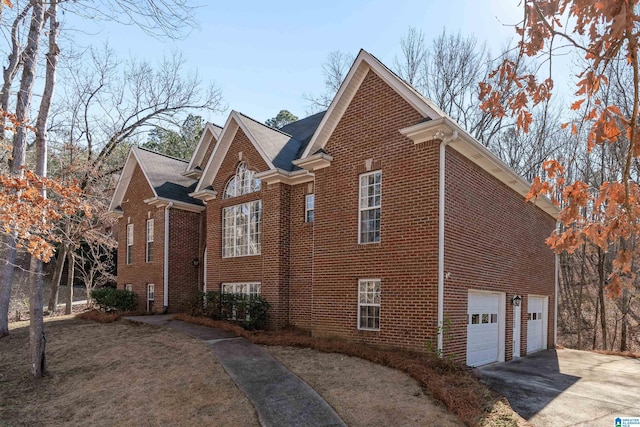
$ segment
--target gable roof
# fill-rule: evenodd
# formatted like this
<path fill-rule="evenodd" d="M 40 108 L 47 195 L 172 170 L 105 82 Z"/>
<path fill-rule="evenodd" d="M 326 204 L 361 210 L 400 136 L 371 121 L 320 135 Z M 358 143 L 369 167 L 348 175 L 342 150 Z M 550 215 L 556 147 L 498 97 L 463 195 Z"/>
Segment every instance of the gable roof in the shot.
<path fill-rule="evenodd" d="M 156 199 L 163 199 L 189 205 L 203 206 L 203 202 L 187 195 L 195 189 L 197 181 L 182 175 L 187 162 L 179 159 L 138 147 L 133 147 L 130 151 L 126 162 L 121 174 L 109 207 L 109 211 L 113 212 L 120 207 L 136 166 L 140 167 Z"/>
<path fill-rule="evenodd" d="M 237 111 L 232 111 L 224 127 L 199 183 L 195 191 L 197 192 L 211 185 L 238 130 L 240 128 L 263 158 L 269 169 L 278 169 L 289 172 L 299 169 L 292 162 L 300 156 L 323 117 L 324 112 L 318 113 L 308 117 L 289 124 L 279 130 L 270 127 Z"/>
<path fill-rule="evenodd" d="M 373 72 L 387 84 L 425 118 L 412 126 L 399 130 L 403 134 L 417 143 L 433 139 L 446 139 L 449 145 L 496 178 L 521 195 L 526 196 L 530 187 L 529 183 L 491 152 L 444 112 L 372 55 L 365 51 L 361 50 L 331 104 L 296 164 L 303 164 L 306 159 L 312 159 L 315 153 L 323 153 L 326 144 L 369 71 Z M 560 211 L 547 197 L 539 197 L 534 204 L 553 217 Z"/>
<path fill-rule="evenodd" d="M 336 127 L 367 74 L 371 70 L 413 107 L 427 119 L 432 119 L 445 116 L 445 113 L 399 77 L 372 55 L 364 50 L 360 51 L 327 111 L 303 153 L 300 158 L 305 158 L 324 148 L 326 143 Z"/>
<path fill-rule="evenodd" d="M 207 121 L 204 128 L 201 136 L 184 173 L 185 175 L 189 175 L 194 172 L 199 172 L 199 165 L 204 161 L 208 161 L 208 159 L 203 159 L 211 144 L 217 141 L 222 131 L 222 127 Z"/>

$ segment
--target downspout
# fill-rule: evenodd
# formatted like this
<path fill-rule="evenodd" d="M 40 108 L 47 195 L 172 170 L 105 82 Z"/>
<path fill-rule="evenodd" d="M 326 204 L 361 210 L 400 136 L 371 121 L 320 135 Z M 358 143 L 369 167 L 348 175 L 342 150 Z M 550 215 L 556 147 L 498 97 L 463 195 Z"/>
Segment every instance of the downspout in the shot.
<path fill-rule="evenodd" d="M 559 276 L 559 256 L 556 252 L 555 257 L 555 267 L 554 271 L 555 275 L 554 308 L 554 347 L 557 346 L 557 337 L 558 315 L 558 298 Z"/>
<path fill-rule="evenodd" d="M 458 138 L 458 131 L 454 130 L 452 135 L 443 139 L 440 144 L 439 151 L 439 213 L 438 224 L 439 228 L 438 237 L 438 287 L 437 310 L 437 352 L 441 357 L 443 354 L 443 337 L 444 315 L 444 251 L 445 215 L 445 149 L 448 144 Z"/>
<path fill-rule="evenodd" d="M 173 207 L 173 202 L 169 202 L 169 204 L 165 208 L 164 235 L 164 256 L 163 299 L 163 312 L 167 313 L 169 305 L 168 291 L 169 273 L 169 222 L 170 214 L 169 210 Z"/>

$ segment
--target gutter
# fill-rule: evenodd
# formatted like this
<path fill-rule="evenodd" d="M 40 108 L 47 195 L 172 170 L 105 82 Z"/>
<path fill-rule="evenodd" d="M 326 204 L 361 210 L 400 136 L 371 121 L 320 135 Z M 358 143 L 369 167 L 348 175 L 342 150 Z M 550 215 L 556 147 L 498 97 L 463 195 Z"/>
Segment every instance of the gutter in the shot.
<path fill-rule="evenodd" d="M 170 219 L 169 211 L 173 206 L 173 202 L 169 202 L 169 204 L 165 208 L 164 235 L 164 257 L 163 294 L 163 312 L 167 313 L 169 304 L 168 292 L 169 266 L 169 217 Z"/>
<path fill-rule="evenodd" d="M 445 151 L 446 145 L 458 139 L 458 131 L 454 130 L 451 136 L 446 137 L 442 139 L 439 148 L 439 213 L 438 224 L 439 228 L 438 235 L 438 286 L 437 309 L 437 348 L 439 356 L 442 357 L 443 353 L 443 337 L 444 315 L 444 261 L 445 205 Z"/>

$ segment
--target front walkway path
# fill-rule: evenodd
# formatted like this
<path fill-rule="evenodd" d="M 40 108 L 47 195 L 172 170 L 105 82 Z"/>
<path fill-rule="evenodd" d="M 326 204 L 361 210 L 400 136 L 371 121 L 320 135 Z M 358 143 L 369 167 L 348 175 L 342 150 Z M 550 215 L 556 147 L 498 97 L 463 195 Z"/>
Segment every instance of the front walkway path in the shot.
<path fill-rule="evenodd" d="M 181 332 L 203 340 L 210 348 L 233 380 L 255 406 L 261 425 L 268 427 L 303 426 L 346 426 L 329 404 L 311 387 L 277 361 L 260 347 L 251 343 L 245 339 L 226 331 L 176 320 L 171 320 L 171 315 L 124 317 L 129 321 L 154 325 Z"/>

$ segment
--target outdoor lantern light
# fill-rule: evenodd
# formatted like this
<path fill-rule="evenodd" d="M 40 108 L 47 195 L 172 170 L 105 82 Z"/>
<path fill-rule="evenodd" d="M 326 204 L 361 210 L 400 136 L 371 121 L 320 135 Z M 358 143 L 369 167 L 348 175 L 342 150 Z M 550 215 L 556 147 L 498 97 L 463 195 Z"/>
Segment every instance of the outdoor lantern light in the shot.
<path fill-rule="evenodd" d="M 198 258 L 193 258 L 192 260 L 192 264 L 194 267 L 198 267 L 200 262 Z"/>
<path fill-rule="evenodd" d="M 520 306 L 520 305 L 522 298 L 518 295 L 517 295 L 512 298 L 511 302 L 513 306 Z"/>

